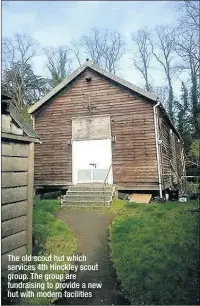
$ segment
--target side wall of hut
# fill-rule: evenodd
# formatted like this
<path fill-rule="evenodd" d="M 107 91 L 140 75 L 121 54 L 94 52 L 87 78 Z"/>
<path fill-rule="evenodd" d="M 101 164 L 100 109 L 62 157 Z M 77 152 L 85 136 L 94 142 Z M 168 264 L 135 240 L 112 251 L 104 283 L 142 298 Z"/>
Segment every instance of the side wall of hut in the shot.
<path fill-rule="evenodd" d="M 183 176 L 185 167 L 184 160 L 183 145 L 182 141 L 177 134 L 172 128 L 163 114 L 159 111 L 159 129 L 160 139 L 162 140 L 161 149 L 161 153 L 162 175 L 162 181 L 164 189 L 171 187 L 179 186 L 181 176 Z"/>
<path fill-rule="evenodd" d="M 17 256 L 21 256 L 32 253 L 32 212 L 33 190 L 33 169 L 34 147 L 34 143 L 26 141 L 23 141 L 23 130 L 15 124 L 9 114 L 3 114 L 2 117 L 2 195 L 1 208 L 2 224 L 1 222 L 2 230 L 2 271 L 6 270 L 9 262 L 7 254 L 11 254 Z"/>

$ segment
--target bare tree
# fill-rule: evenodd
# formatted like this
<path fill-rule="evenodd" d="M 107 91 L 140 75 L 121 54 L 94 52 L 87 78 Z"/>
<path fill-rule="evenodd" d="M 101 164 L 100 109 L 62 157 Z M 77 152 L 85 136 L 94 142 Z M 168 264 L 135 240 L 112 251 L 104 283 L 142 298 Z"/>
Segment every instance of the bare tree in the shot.
<path fill-rule="evenodd" d="M 2 42 L 3 56 L 3 67 L 7 67 L 7 68 L 17 62 L 21 63 L 22 65 L 28 63 L 36 54 L 36 52 L 38 45 L 35 40 L 33 40 L 30 36 L 18 34 L 15 34 L 14 39 L 5 38 L 4 37 Z"/>
<path fill-rule="evenodd" d="M 165 27 L 158 27 L 155 29 L 156 35 L 157 40 L 158 42 L 156 46 L 151 40 L 152 52 L 156 59 L 162 67 L 164 71 L 168 84 L 169 91 L 168 94 L 168 111 L 170 116 L 172 120 L 174 120 L 173 107 L 174 95 L 172 81 L 175 76 L 178 70 L 179 72 L 180 66 L 176 65 L 173 64 L 175 49 L 175 33 L 174 29 L 172 29 Z"/>
<path fill-rule="evenodd" d="M 168 100 L 169 90 L 168 86 L 164 85 L 160 86 L 151 86 L 151 91 L 155 93 L 159 98 L 159 99 L 166 110 L 168 113 Z"/>
<path fill-rule="evenodd" d="M 134 53 L 133 61 L 134 65 L 139 72 L 141 73 L 145 81 L 145 87 L 147 91 L 151 90 L 149 79 L 150 59 L 151 61 L 152 50 L 150 40 L 150 33 L 145 29 L 140 29 L 142 30 L 138 30 L 136 34 L 132 34 L 132 40 L 135 44 L 137 49 Z"/>
<path fill-rule="evenodd" d="M 90 57 L 91 61 L 100 66 L 101 64 L 102 66 L 102 61 L 103 57 L 102 56 L 103 50 L 105 47 L 105 39 L 102 43 L 101 38 L 100 31 L 97 29 L 93 29 L 92 32 L 91 36 L 88 36 L 84 35 L 81 40 L 81 44 L 82 46 L 85 50 L 86 55 Z"/>
<path fill-rule="evenodd" d="M 120 33 L 115 31 L 111 32 L 107 30 L 101 33 L 99 29 L 93 28 L 90 36 L 83 36 L 81 40 L 81 44 L 84 49 L 87 56 L 96 64 L 108 71 L 115 74 L 118 68 L 118 64 L 125 51 L 125 43 Z"/>
<path fill-rule="evenodd" d="M 185 21 L 189 27 L 190 26 L 193 30 L 197 31 L 200 27 L 200 20 L 199 16 L 200 12 L 200 5 L 199 1 L 191 0 L 186 0 L 180 5 L 180 9 L 182 10 L 184 16 L 188 18 L 186 19 L 182 19 L 183 23 Z"/>
<path fill-rule="evenodd" d="M 46 54 L 47 61 L 46 65 L 51 75 L 51 81 L 52 87 L 54 87 L 60 83 L 63 79 L 71 73 L 71 65 L 72 61 L 70 57 L 70 52 L 68 46 L 61 46 L 57 48 L 45 48 L 44 50 L 45 56 Z"/>
<path fill-rule="evenodd" d="M 80 67 L 82 63 L 81 56 L 81 50 L 82 46 L 81 46 L 80 42 L 73 41 L 70 43 L 69 50 L 71 52 L 72 56 L 72 60 L 76 60 L 74 61 L 78 62 L 78 64 Z"/>
<path fill-rule="evenodd" d="M 31 66 L 31 61 L 36 54 L 36 51 L 38 47 L 37 43 L 30 36 L 24 35 L 16 34 L 13 39 L 3 38 L 2 47 L 2 61 L 3 67 L 2 72 L 2 82 L 6 87 L 10 91 L 13 93 L 16 103 L 19 108 L 23 108 L 23 105 L 27 103 L 25 96 L 26 95 L 25 90 L 27 90 L 27 83 L 31 84 L 30 83 L 31 77 L 33 77 L 33 72 Z M 34 76 L 34 83 L 36 80 Z"/>
<path fill-rule="evenodd" d="M 179 25 L 176 30 L 177 31 L 176 40 L 176 50 L 179 55 L 183 60 L 185 69 L 190 69 L 191 73 L 199 74 L 200 56 L 199 47 L 200 49 L 200 41 L 199 37 L 200 27 L 200 5 L 198 1 L 193 1 L 184 1 L 184 3 L 180 5 L 181 13 L 179 20 Z"/>
<path fill-rule="evenodd" d="M 178 54 L 182 59 L 184 64 L 184 69 L 189 69 L 191 74 L 195 73 L 196 74 L 200 73 L 199 72 L 200 57 L 199 52 L 199 42 L 197 41 L 197 37 L 194 32 L 189 30 L 188 27 L 186 30 L 185 26 L 179 26 L 177 30 L 177 34 L 176 43 L 175 47 Z"/>
<path fill-rule="evenodd" d="M 200 46 L 199 34 L 200 26 L 200 13 L 199 2 L 195 1 L 185 1 L 181 6 L 181 16 L 179 20 L 179 25 L 177 29 L 176 43 L 175 45 L 176 51 L 182 60 L 184 64 L 184 69 L 188 71 L 189 73 L 191 85 L 191 93 L 192 111 L 193 121 L 195 128 L 195 133 L 197 137 L 197 133 L 198 126 L 197 121 L 197 108 L 199 100 L 199 86 L 200 86 L 199 82 L 200 58 L 200 52 L 199 54 Z"/>
<path fill-rule="evenodd" d="M 105 69 L 109 71 L 110 72 L 115 74 L 118 68 L 117 64 L 118 64 L 125 51 L 125 43 L 121 36 L 121 34 L 117 32 L 112 32 L 108 34 L 108 42 L 103 50 L 103 56 L 105 63 Z"/>

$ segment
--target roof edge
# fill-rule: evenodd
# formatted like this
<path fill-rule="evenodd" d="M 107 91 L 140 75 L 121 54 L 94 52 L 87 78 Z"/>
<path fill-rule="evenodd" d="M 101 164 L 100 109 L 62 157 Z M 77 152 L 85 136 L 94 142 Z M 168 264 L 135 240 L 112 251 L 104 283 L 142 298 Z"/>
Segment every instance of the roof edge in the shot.
<path fill-rule="evenodd" d="M 141 96 L 146 98 L 156 103 L 160 100 L 158 96 L 139 87 L 103 69 L 98 66 L 90 61 L 86 61 L 83 65 L 76 69 L 70 76 L 66 78 L 59 84 L 48 93 L 48 94 L 38 101 L 28 109 L 28 114 L 32 114 L 39 108 L 48 101 L 72 81 L 79 75 L 87 68 L 91 69 L 96 72 L 113 81 L 140 95 Z M 163 106 L 161 102 L 159 106 L 160 109 L 167 118 L 168 119 L 170 124 L 180 139 L 183 141 L 181 136 L 172 122 L 169 116 Z"/>
<path fill-rule="evenodd" d="M 83 65 L 76 69 L 70 76 L 66 78 L 59 84 L 54 88 L 45 96 L 38 101 L 28 109 L 28 113 L 32 114 L 45 103 L 66 86 L 72 81 L 87 68 L 89 68 L 93 70 L 111 80 L 127 88 L 128 89 L 133 91 L 140 95 L 149 99 L 153 101 L 157 101 L 157 96 L 152 93 L 145 90 L 113 74 L 112 74 L 101 68 L 95 64 L 89 61 L 86 61 Z"/>
<path fill-rule="evenodd" d="M 78 76 L 88 65 L 84 64 L 75 70 L 70 76 L 66 78 L 49 92 L 49 93 L 34 104 L 28 109 L 28 113 L 31 114 L 33 113 L 46 102 L 50 99 L 57 93 L 61 90 L 70 82 Z"/>
<path fill-rule="evenodd" d="M 37 134 L 29 124 L 22 119 L 22 117 L 20 113 L 11 101 L 9 100 L 6 104 L 6 110 L 5 108 L 6 113 L 10 115 L 11 117 L 23 131 L 27 136 L 28 137 L 40 140 L 39 136 Z"/>
<path fill-rule="evenodd" d="M 167 113 L 164 107 L 161 102 L 160 102 L 159 106 L 158 106 L 163 114 L 167 119 L 168 120 L 170 125 L 174 130 L 177 135 L 182 142 L 183 144 L 184 142 L 182 138 L 182 137 L 172 121 L 170 117 Z"/>

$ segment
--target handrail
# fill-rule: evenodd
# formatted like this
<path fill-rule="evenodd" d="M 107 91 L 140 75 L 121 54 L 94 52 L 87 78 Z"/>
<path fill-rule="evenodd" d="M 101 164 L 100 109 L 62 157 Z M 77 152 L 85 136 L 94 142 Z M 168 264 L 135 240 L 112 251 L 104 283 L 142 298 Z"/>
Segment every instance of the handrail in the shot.
<path fill-rule="evenodd" d="M 107 174 L 104 181 L 103 185 L 103 189 L 104 203 L 104 207 L 105 205 L 105 188 L 107 179 L 112 166 L 112 164 L 110 164 L 110 166 L 107 172 Z"/>
<path fill-rule="evenodd" d="M 110 170 L 112 166 L 112 164 L 111 164 L 107 172 L 107 173 L 106 177 L 104 181 L 104 186 L 106 183 L 106 181 L 108 177 Z"/>

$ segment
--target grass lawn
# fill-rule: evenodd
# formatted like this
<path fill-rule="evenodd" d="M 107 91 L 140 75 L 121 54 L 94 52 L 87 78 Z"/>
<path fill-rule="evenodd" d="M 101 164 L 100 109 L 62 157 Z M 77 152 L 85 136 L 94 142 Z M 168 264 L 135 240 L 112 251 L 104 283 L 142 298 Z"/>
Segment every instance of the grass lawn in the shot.
<path fill-rule="evenodd" d="M 61 221 L 55 217 L 56 212 L 61 209 L 59 201 L 55 200 L 38 200 L 34 202 L 33 211 L 33 255 L 37 255 L 45 253 L 49 253 L 56 254 L 56 251 L 60 253 L 63 251 L 73 252 L 75 245 L 74 238 L 72 237 L 72 233 L 70 229 Z M 50 245 L 50 240 L 53 244 L 52 249 Z M 63 240 L 65 241 L 63 245 Z"/>
<path fill-rule="evenodd" d="M 59 220 L 55 217 L 55 213 L 60 209 L 60 203 L 56 200 L 39 200 L 34 202 L 33 211 L 33 238 L 34 236 L 33 245 L 33 255 L 71 255 L 75 253 L 76 249 L 76 240 L 71 231 L 63 222 Z M 45 305 L 52 304 L 54 299 L 46 297 L 32 297 L 30 298 L 24 298 L 21 302 L 22 305 L 26 305 L 30 304 L 35 305 Z M 37 273 L 51 274 L 54 273 L 62 273 L 62 271 L 41 271 L 36 270 Z M 44 291 L 55 291 L 57 290 L 48 289 Z M 35 292 L 43 290 L 38 289 L 34 289 Z M 59 264 L 68 263 L 65 261 L 63 262 L 59 262 Z M 36 281 L 39 282 L 39 280 Z"/>
<path fill-rule="evenodd" d="M 162 204 L 136 204 L 119 200 L 115 200 L 110 209 L 115 216 L 112 224 L 110 227 L 110 240 L 111 254 L 114 265 L 123 290 L 126 296 L 132 304 L 183 304 L 199 304 L 198 298 L 198 246 L 198 228 L 199 212 L 190 212 L 197 207 L 197 202 L 191 201 L 187 203 L 173 202 Z"/>

